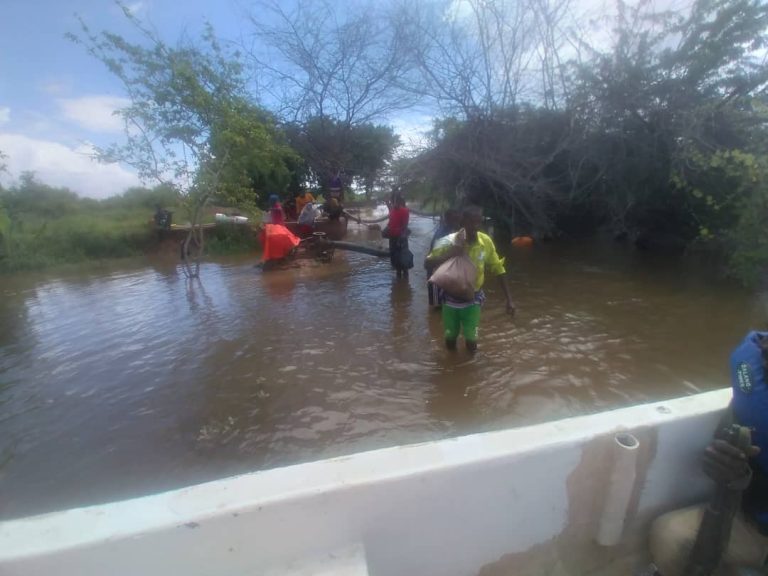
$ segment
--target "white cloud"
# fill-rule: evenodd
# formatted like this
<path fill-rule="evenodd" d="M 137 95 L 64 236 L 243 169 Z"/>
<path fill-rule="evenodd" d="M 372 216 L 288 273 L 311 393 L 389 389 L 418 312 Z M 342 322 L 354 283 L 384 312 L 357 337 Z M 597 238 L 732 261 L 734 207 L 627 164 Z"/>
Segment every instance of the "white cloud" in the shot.
<path fill-rule="evenodd" d="M 125 98 L 110 96 L 86 96 L 77 98 L 57 100 L 65 117 L 86 129 L 96 133 L 120 133 L 123 129 L 123 120 L 113 112 L 129 105 L 130 101 Z"/>
<path fill-rule="evenodd" d="M 408 114 L 395 119 L 391 123 L 392 127 L 400 137 L 402 146 L 400 153 L 405 154 L 414 152 L 423 148 L 428 144 L 428 139 L 427 134 L 433 127 L 433 123 L 432 116 L 425 114 Z"/>
<path fill-rule="evenodd" d="M 70 84 L 68 81 L 60 80 L 51 80 L 44 83 L 40 86 L 41 90 L 46 93 L 51 95 L 58 96 L 62 95 L 70 90 Z"/>
<path fill-rule="evenodd" d="M 140 184 L 139 176 L 117 164 L 102 164 L 93 159 L 93 146 L 86 144 L 73 148 L 52 141 L 31 138 L 20 134 L 0 133 L 0 148 L 6 155 L 9 175 L 1 177 L 6 184 L 10 183 L 11 176 L 17 177 L 24 171 L 34 171 L 41 182 L 51 185 L 66 187 L 83 196 L 95 198 L 103 198 L 121 193 L 126 189 Z"/>
<path fill-rule="evenodd" d="M 0 106 L 0 125 L 7 123 L 10 121 L 10 113 L 11 111 L 9 107 L 6 107 Z"/>
<path fill-rule="evenodd" d="M 145 8 L 145 3 L 142 1 L 138 1 L 129 4 L 126 6 L 128 10 L 131 14 L 136 15 L 140 12 Z"/>

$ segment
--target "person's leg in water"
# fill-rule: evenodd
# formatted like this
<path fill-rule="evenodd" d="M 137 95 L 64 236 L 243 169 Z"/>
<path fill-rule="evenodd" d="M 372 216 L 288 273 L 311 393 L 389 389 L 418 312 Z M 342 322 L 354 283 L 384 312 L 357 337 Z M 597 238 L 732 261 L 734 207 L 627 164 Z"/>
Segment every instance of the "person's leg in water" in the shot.
<path fill-rule="evenodd" d="M 461 323 L 467 351 L 473 354 L 477 351 L 477 345 L 481 306 L 478 303 L 461 310 Z"/>
<path fill-rule="evenodd" d="M 398 264 L 399 260 L 399 246 L 398 239 L 390 237 L 389 240 L 390 262 L 392 267 L 396 272 L 396 277 L 399 278 L 401 277 L 401 270 Z"/>
<path fill-rule="evenodd" d="M 444 304 L 442 307 L 442 317 L 444 329 L 444 335 L 446 348 L 449 350 L 456 350 L 457 339 L 459 334 L 461 321 L 460 318 L 461 310 L 449 306 Z"/>
<path fill-rule="evenodd" d="M 403 260 L 404 252 L 408 250 L 407 238 L 401 237 L 394 239 L 394 242 L 390 244 L 391 248 L 390 249 L 392 266 L 396 269 L 397 274 L 397 278 L 401 278 L 408 279 L 409 277 L 408 268 L 404 264 Z"/>
<path fill-rule="evenodd" d="M 400 245 L 401 252 L 399 260 L 402 267 L 403 278 L 408 279 L 409 277 L 409 267 L 407 262 L 408 258 L 404 257 L 409 253 L 409 245 L 407 231 L 401 239 Z M 412 260 L 410 265 L 412 267 Z"/>

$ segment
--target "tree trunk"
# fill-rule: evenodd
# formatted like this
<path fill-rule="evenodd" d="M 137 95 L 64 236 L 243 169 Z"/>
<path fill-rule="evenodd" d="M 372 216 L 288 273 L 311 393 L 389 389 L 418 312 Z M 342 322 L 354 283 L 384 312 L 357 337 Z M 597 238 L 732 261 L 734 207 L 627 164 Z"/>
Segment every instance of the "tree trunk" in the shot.
<path fill-rule="evenodd" d="M 200 263 L 204 247 L 204 233 L 201 221 L 202 208 L 207 200 L 207 195 L 204 199 L 197 203 L 193 211 L 190 226 L 189 232 L 182 246 L 181 256 L 187 276 L 191 278 L 199 278 Z"/>

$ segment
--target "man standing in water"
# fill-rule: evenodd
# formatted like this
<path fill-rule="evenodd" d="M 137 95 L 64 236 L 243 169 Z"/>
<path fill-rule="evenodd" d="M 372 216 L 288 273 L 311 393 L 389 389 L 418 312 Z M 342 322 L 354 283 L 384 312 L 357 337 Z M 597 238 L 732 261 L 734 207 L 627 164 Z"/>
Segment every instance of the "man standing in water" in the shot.
<path fill-rule="evenodd" d="M 392 267 L 396 270 L 397 277 L 409 278 L 409 269 L 413 267 L 412 256 L 409 249 L 408 241 L 409 210 L 406 205 L 404 197 L 400 191 L 394 191 L 392 198 L 392 202 L 388 203 L 389 213 L 389 225 L 388 223 L 390 258 Z"/>
<path fill-rule="evenodd" d="M 476 206 L 469 206 L 462 211 L 461 225 L 466 233 L 466 245 L 462 246 L 451 243 L 447 243 L 432 250 L 426 259 L 426 265 L 434 269 L 453 257 L 466 253 L 477 269 L 474 300 L 469 301 L 459 300 L 447 294 L 443 303 L 442 312 L 446 347 L 450 350 L 455 350 L 460 329 L 463 333 L 468 351 L 474 353 L 477 349 L 478 332 L 481 306 L 485 299 L 483 288 L 486 267 L 490 274 L 497 276 L 506 298 L 507 312 L 514 316 L 515 308 L 505 275 L 504 259 L 499 257 L 492 238 L 479 230 L 483 220 L 482 209 Z"/>

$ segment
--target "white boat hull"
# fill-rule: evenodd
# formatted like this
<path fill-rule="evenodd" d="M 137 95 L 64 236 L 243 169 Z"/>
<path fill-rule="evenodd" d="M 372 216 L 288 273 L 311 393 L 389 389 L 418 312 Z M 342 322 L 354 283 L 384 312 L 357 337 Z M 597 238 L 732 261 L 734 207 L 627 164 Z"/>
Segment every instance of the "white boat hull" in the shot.
<path fill-rule="evenodd" d="M 0 523 L 0 574 L 7 576 L 167 575 L 216 576 L 255 574 L 330 574 L 390 576 L 463 576 L 510 573 L 512 566 L 519 575 L 539 561 L 569 566 L 568 574 L 587 574 L 630 550 L 641 551 L 648 523 L 661 512 L 703 499 L 711 486 L 699 469 L 699 459 L 732 395 L 728 389 L 698 395 L 517 429 L 471 435 L 448 440 L 378 450 L 323 461 L 258 472 L 137 499 Z M 630 431 L 640 443 L 622 542 L 617 549 L 594 544 L 611 470 L 614 437 L 618 431 Z"/>

